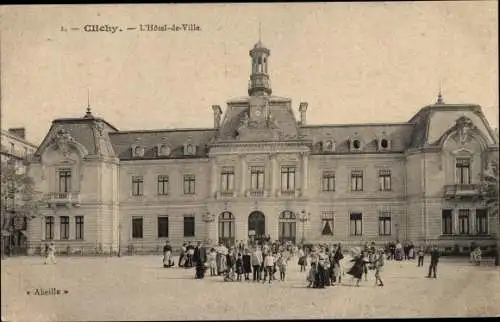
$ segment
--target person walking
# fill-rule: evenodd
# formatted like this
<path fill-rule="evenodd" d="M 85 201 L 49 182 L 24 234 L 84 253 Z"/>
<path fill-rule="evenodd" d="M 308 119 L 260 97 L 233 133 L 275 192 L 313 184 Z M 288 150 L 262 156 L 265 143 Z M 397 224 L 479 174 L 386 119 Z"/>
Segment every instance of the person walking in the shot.
<path fill-rule="evenodd" d="M 174 263 L 172 260 L 172 255 L 171 257 L 172 252 L 172 248 L 168 240 L 167 240 L 163 248 L 163 267 L 166 268 L 171 267 L 175 264 Z"/>
<path fill-rule="evenodd" d="M 381 274 L 383 267 L 385 263 L 384 252 L 385 251 L 381 250 L 375 255 L 374 259 L 375 279 L 375 285 L 378 286 L 384 286 L 384 284 L 381 278 Z"/>
<path fill-rule="evenodd" d="M 424 262 L 424 257 L 425 253 L 423 248 L 424 247 L 420 246 L 417 253 L 418 255 L 418 263 L 417 267 L 419 267 L 423 266 Z"/>
<path fill-rule="evenodd" d="M 47 253 L 47 256 L 44 264 L 47 264 L 49 260 L 54 264 L 56 264 L 57 263 L 55 257 L 55 246 L 54 242 L 50 242 Z"/>
<path fill-rule="evenodd" d="M 433 274 L 433 278 L 437 278 L 437 267 L 439 260 L 439 251 L 437 246 L 434 246 L 430 253 L 430 263 L 427 278 L 431 278 L 431 271 Z"/>

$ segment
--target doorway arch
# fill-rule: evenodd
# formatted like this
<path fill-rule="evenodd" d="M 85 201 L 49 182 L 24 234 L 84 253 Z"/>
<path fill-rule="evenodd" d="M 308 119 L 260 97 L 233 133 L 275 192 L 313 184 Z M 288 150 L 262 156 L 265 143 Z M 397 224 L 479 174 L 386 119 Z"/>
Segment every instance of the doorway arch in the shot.
<path fill-rule="evenodd" d="M 225 212 L 220 213 L 218 220 L 219 243 L 226 245 L 233 245 L 235 237 L 235 219 L 232 213 L 227 211 L 223 211 Z"/>
<path fill-rule="evenodd" d="M 265 215 L 260 211 L 254 211 L 249 214 L 248 221 L 248 232 L 249 238 L 257 241 L 258 240 L 262 240 L 265 236 L 266 232 L 265 219 Z"/>
<path fill-rule="evenodd" d="M 279 241 L 290 241 L 294 243 L 296 242 L 296 225 L 297 221 L 296 214 L 291 211 L 282 211 L 279 217 Z"/>

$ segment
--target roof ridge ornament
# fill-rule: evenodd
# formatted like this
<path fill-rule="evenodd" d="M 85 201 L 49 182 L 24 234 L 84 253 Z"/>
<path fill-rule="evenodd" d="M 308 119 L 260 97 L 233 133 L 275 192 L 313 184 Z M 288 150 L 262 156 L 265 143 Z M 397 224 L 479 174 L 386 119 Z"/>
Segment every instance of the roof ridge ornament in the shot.
<path fill-rule="evenodd" d="M 86 112 L 84 118 L 85 119 L 93 119 L 94 117 L 91 111 L 90 102 L 90 89 L 88 89 L 87 101 L 87 105 Z"/>
<path fill-rule="evenodd" d="M 437 100 L 435 104 L 436 105 L 441 105 L 445 104 L 442 93 L 442 85 L 440 81 L 440 83 L 439 90 Z"/>

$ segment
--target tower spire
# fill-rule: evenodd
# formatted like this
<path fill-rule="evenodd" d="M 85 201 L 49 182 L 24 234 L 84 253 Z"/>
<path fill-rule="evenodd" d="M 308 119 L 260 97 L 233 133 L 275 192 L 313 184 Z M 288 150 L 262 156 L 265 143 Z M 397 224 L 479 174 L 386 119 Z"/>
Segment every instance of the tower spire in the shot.
<path fill-rule="evenodd" d="M 262 39 L 261 38 L 261 22 L 259 19 L 259 36 L 258 39 L 260 43 Z"/>
<path fill-rule="evenodd" d="M 252 60 L 252 66 L 248 90 L 249 96 L 257 96 L 270 95 L 272 92 L 269 78 L 268 69 L 268 61 L 270 54 L 270 50 L 266 48 L 263 44 L 261 40 L 261 23 L 259 20 L 259 40 L 250 51 L 249 53 Z"/>
<path fill-rule="evenodd" d="M 87 95 L 87 105 L 86 112 L 84 118 L 93 118 L 93 116 L 91 112 L 90 101 L 90 88 L 88 88 Z"/>
<path fill-rule="evenodd" d="M 444 99 L 443 101 L 442 88 L 442 81 L 440 81 L 439 90 L 437 100 L 435 104 L 445 104 Z"/>

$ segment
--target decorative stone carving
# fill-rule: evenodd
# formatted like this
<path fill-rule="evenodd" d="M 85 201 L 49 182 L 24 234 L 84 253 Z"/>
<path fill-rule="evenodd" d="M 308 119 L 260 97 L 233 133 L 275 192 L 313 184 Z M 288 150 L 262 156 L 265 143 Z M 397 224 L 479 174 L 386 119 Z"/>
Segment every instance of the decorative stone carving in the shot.
<path fill-rule="evenodd" d="M 390 149 L 391 147 L 391 141 L 384 131 L 376 139 L 378 147 L 378 151 L 386 151 Z"/>
<path fill-rule="evenodd" d="M 475 127 L 472 121 L 468 118 L 464 116 L 462 116 L 456 120 L 456 129 L 460 145 L 464 145 L 472 139 L 471 131 L 475 129 Z"/>
<path fill-rule="evenodd" d="M 203 220 L 208 223 L 210 222 L 214 222 L 216 218 L 216 217 L 215 213 L 214 213 L 207 212 L 203 214 Z"/>
<path fill-rule="evenodd" d="M 103 136 L 104 134 L 104 127 L 102 123 L 101 122 L 97 122 L 96 124 L 96 128 L 99 136 Z"/>
<path fill-rule="evenodd" d="M 336 147 L 336 142 L 333 140 L 326 140 L 322 142 L 321 147 L 321 151 L 324 152 L 334 152 Z"/>
<path fill-rule="evenodd" d="M 80 153 L 83 156 L 87 155 L 88 153 L 86 149 L 71 136 L 69 132 L 64 129 L 60 129 L 52 139 L 49 145 L 52 145 L 55 149 L 60 151 L 65 157 L 69 155 L 72 147 L 76 148 Z"/>

